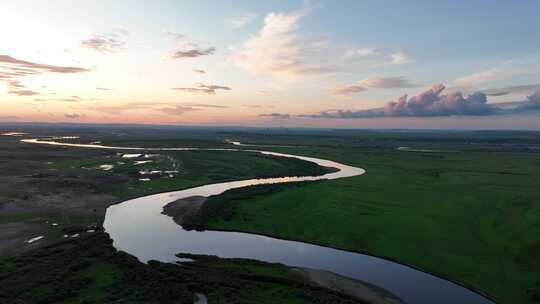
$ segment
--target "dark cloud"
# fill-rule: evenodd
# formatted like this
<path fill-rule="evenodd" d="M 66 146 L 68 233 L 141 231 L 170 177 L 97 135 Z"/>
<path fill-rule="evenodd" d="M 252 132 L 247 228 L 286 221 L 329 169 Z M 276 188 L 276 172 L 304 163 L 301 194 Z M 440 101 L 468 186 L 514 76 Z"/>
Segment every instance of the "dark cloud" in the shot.
<path fill-rule="evenodd" d="M 81 41 L 81 46 L 88 49 L 93 50 L 102 54 L 113 53 L 117 50 L 124 48 L 127 42 L 126 39 L 129 32 L 125 29 L 116 29 L 111 32 L 106 34 L 96 34 L 90 38 L 85 40 Z"/>
<path fill-rule="evenodd" d="M 210 47 L 208 48 L 195 48 L 184 50 L 179 50 L 175 51 L 170 55 L 173 59 L 194 58 L 202 56 L 211 55 L 215 53 L 216 49 L 215 47 Z"/>
<path fill-rule="evenodd" d="M 304 118 L 338 118 L 345 119 L 360 118 L 381 117 L 385 115 L 383 108 L 374 108 L 376 109 L 360 110 L 345 110 L 341 109 L 337 110 L 328 110 L 313 114 L 303 114 L 297 116 Z"/>
<path fill-rule="evenodd" d="M 71 119 L 77 119 L 81 117 L 81 115 L 76 113 L 66 113 L 65 112 L 64 117 Z"/>
<path fill-rule="evenodd" d="M 441 94 L 445 88 L 443 84 L 433 86 L 431 89 L 411 98 L 407 99 L 407 95 L 402 96 L 396 101 L 391 102 L 387 104 L 384 110 L 386 116 L 439 116 L 462 115 L 488 115 L 494 112 L 495 108 L 487 104 L 487 98 L 485 94 L 480 92 L 474 93 L 466 97 L 460 92 L 454 92 L 445 95 Z"/>
<path fill-rule="evenodd" d="M 475 116 L 496 115 L 524 113 L 522 112 L 540 110 L 540 92 L 534 93 L 527 97 L 526 101 L 492 104 L 488 104 L 487 94 L 480 92 L 474 93 L 465 97 L 461 92 L 454 92 L 447 94 L 442 94 L 446 86 L 442 85 L 434 85 L 431 89 L 410 98 L 405 95 L 401 97 L 396 101 L 389 102 L 385 107 L 362 110 L 348 110 L 342 109 L 332 110 L 328 110 L 313 114 L 306 114 L 298 115 L 298 117 L 309 118 L 339 118 L 346 119 L 380 117 L 424 117 L 457 116 Z"/>
<path fill-rule="evenodd" d="M 369 78 L 359 81 L 359 85 L 360 84 L 366 87 L 375 88 L 393 89 L 394 88 L 409 88 L 418 86 L 410 81 L 410 80 L 403 76 L 396 76 L 398 77 L 374 78 Z"/>
<path fill-rule="evenodd" d="M 536 92 L 532 94 L 528 96 L 527 95 L 527 100 L 521 104 L 515 109 L 518 111 L 539 110 L 540 110 L 540 92 Z"/>
<path fill-rule="evenodd" d="M 202 69 L 194 69 L 193 72 L 200 74 L 206 74 L 206 71 Z"/>
<path fill-rule="evenodd" d="M 287 119 L 291 118 L 291 116 L 290 114 L 282 113 L 267 113 L 263 114 L 259 114 L 259 117 L 267 117 L 279 119 Z"/>
<path fill-rule="evenodd" d="M 350 85 L 346 86 L 342 86 L 335 88 L 330 91 L 332 95 L 343 95 L 345 96 L 360 92 L 366 91 L 366 88 L 362 86 L 358 85 Z"/>
<path fill-rule="evenodd" d="M 215 94 L 217 90 L 231 90 L 231 88 L 226 86 L 212 85 L 208 85 L 200 84 L 201 83 L 197 84 L 197 87 L 181 87 L 171 88 L 171 90 L 175 90 L 184 91 L 192 93 L 199 93 L 213 95 Z"/>

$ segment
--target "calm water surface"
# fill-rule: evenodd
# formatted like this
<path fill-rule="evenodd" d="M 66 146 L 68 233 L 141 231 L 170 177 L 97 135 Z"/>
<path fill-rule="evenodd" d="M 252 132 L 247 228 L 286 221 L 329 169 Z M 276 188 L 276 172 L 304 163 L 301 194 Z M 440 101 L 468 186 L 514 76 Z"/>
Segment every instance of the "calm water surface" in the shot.
<path fill-rule="evenodd" d="M 339 171 L 321 176 L 271 178 L 245 180 L 206 185 L 189 189 L 151 195 L 127 201 L 108 207 L 104 224 L 105 229 L 112 239 L 116 248 L 132 254 L 142 261 L 156 260 L 167 262 L 177 261 L 175 254 L 181 252 L 186 253 L 215 255 L 226 258 L 246 258 L 281 263 L 292 266 L 320 269 L 334 272 L 338 274 L 371 283 L 388 290 L 406 302 L 412 304 L 467 304 L 494 303 L 489 300 L 461 286 L 437 277 L 391 261 L 362 254 L 299 242 L 283 240 L 249 233 L 209 231 L 187 231 L 174 222 L 172 218 L 161 213 L 165 205 L 176 200 L 196 195 L 203 196 L 217 195 L 227 190 L 253 185 L 343 178 L 364 174 L 365 170 L 327 160 L 263 151 L 250 150 L 251 152 L 286 157 L 292 157 L 317 163 L 322 166 L 337 168 Z M 129 147 L 114 147 L 101 145 L 64 143 L 29 139 L 23 141 L 28 143 L 60 145 L 77 147 L 128 150 L 198 150 L 193 148 L 155 148 L 149 149 Z M 234 149 L 205 149 L 210 150 L 238 151 Z"/>

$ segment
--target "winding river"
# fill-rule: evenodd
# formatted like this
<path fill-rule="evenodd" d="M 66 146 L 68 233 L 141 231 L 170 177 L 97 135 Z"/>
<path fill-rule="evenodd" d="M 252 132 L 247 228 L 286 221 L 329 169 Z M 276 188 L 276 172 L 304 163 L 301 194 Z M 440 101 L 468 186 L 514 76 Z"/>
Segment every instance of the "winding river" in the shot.
<path fill-rule="evenodd" d="M 365 170 L 328 160 L 287 154 L 256 150 L 182 148 L 146 148 L 107 146 L 99 144 L 87 144 L 65 143 L 56 140 L 22 139 L 25 143 L 101 149 L 152 151 L 195 150 L 242 151 L 284 157 L 290 157 L 312 162 L 323 166 L 337 168 L 339 171 L 319 176 L 289 177 L 244 180 L 205 185 L 184 190 L 155 194 L 130 200 L 108 207 L 103 227 L 113 240 L 114 247 L 131 254 L 142 261 L 157 260 L 165 262 L 173 262 L 177 260 L 175 254 L 181 252 L 185 253 L 215 255 L 225 258 L 246 258 L 281 263 L 292 266 L 325 270 L 373 284 L 389 291 L 410 304 L 477 304 L 494 302 L 462 286 L 435 276 L 398 263 L 377 257 L 300 242 L 278 239 L 249 233 L 210 231 L 187 231 L 173 221 L 172 217 L 162 214 L 163 207 L 176 200 L 193 196 L 208 196 L 220 194 L 227 190 L 255 185 L 344 178 L 364 174 Z M 243 145 L 238 142 L 229 142 L 235 145 Z"/>

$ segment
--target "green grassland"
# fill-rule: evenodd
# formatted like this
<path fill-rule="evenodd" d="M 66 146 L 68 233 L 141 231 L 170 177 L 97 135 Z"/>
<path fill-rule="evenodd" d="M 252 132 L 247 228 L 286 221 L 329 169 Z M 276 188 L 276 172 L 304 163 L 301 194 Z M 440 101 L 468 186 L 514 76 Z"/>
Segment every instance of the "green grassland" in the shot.
<path fill-rule="evenodd" d="M 496 297 L 502 303 L 535 303 L 540 297 L 540 191 L 538 184 L 540 173 L 540 135 L 536 132 L 427 132 L 324 130 L 235 130 L 231 131 L 178 129 L 84 129 L 55 130 L 55 135 L 82 135 L 83 141 L 100 140 L 105 144 L 164 147 L 233 147 L 223 142 L 229 139 L 261 145 L 261 149 L 328 159 L 367 169 L 366 175 L 337 180 L 233 190 L 211 199 L 203 206 L 198 228 L 246 231 L 311 242 L 388 257 L 458 281 Z M 10 199 L 29 196 L 28 189 L 58 193 L 74 190 L 111 195 L 118 200 L 156 192 L 174 190 L 212 182 L 267 176 L 315 174 L 317 169 L 302 162 L 295 164 L 286 159 L 273 159 L 246 152 L 207 152 L 199 151 L 162 153 L 154 165 L 162 169 L 170 168 L 174 162 L 182 169 L 174 178 L 156 178 L 149 182 L 139 182 L 136 172 L 142 168 L 152 169 L 153 165 L 118 165 L 111 171 L 94 170 L 97 165 L 120 160 L 115 151 L 32 146 L 11 146 L 12 139 L 1 138 L 0 163 L 7 174 L 2 177 L 1 195 Z M 123 271 L 115 266 L 91 262 L 89 277 L 105 275 L 94 283 L 71 299 L 103 300 L 105 294 L 116 294 L 110 282 Z M 44 220 L 65 221 L 66 214 L 30 211 L 0 216 L 0 224 L 12 221 Z M 241 299 L 270 299 L 281 293 L 264 293 L 275 287 L 250 285 L 252 295 L 241 293 Z M 102 218 L 101 214 L 68 215 L 67 219 L 78 225 L 86 225 Z M 451 151 L 447 153 L 425 153 L 396 151 L 400 146 Z M 21 291 L 21 295 L 34 289 L 47 294 L 53 291 L 45 279 L 41 283 Z M 150 290 L 141 290 L 136 296 L 153 295 L 161 284 L 169 284 L 163 275 L 163 279 Z M 15 277 L 9 261 L 1 267 L 5 278 Z M 298 303 L 298 297 L 291 298 L 287 290 L 281 302 Z M 59 237 L 63 229 L 44 227 Z M 25 272 L 17 272 L 21 281 L 27 276 Z M 52 250 L 49 262 L 60 251 Z M 61 241 L 62 246 L 79 240 Z M 52 132 L 37 128 L 31 132 Z M 59 272 L 72 268 L 59 267 Z M 29 259 L 29 267 L 37 262 Z M 174 292 L 184 292 L 178 287 Z M 197 287 L 211 283 L 206 281 Z"/>
<path fill-rule="evenodd" d="M 540 157 L 538 153 L 522 152 L 523 146 L 499 146 L 497 138 L 475 145 L 450 142 L 435 143 L 419 139 L 408 143 L 416 147 L 445 149 L 460 152 L 442 153 L 423 153 L 395 151 L 396 144 L 403 145 L 403 140 L 394 136 L 391 145 L 362 138 L 329 138 L 324 146 L 311 144 L 313 138 L 304 141 L 305 147 L 272 149 L 333 160 L 367 169 L 366 175 L 336 180 L 296 185 L 265 186 L 230 191 L 221 196 L 212 197 L 202 208 L 203 226 L 210 229 L 246 231 L 311 242 L 388 257 L 466 284 L 494 296 L 503 303 L 534 303 L 540 278 L 540 173 Z M 283 144 L 288 142 L 282 137 L 277 142 Z"/>

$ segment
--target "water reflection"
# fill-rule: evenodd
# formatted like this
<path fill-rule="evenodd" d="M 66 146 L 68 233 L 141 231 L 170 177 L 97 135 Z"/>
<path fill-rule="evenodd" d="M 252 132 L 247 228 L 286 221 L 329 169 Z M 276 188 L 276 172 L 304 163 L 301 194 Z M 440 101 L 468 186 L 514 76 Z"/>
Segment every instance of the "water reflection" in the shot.
<path fill-rule="evenodd" d="M 248 233 L 209 231 L 187 231 L 175 223 L 172 218 L 161 213 L 165 205 L 176 200 L 193 196 L 205 196 L 216 195 L 228 190 L 252 185 L 333 179 L 360 175 L 366 172 L 362 169 L 327 160 L 265 151 L 247 150 L 251 152 L 284 157 L 291 157 L 317 163 L 322 166 L 337 168 L 337 172 L 329 173 L 322 176 L 290 177 L 245 180 L 206 185 L 184 190 L 157 194 L 126 201 L 117 205 L 110 206 L 107 210 L 104 226 L 114 242 L 114 246 L 137 257 L 142 261 L 155 260 L 168 262 L 176 260 L 175 254 L 180 252 L 198 254 L 206 254 L 229 258 L 248 258 L 271 262 L 278 262 L 292 266 L 305 267 L 326 270 L 374 284 L 390 291 L 408 303 L 423 304 L 459 304 L 493 303 L 491 301 L 461 286 L 434 276 L 391 261 L 366 255 L 304 243 L 277 239 Z M 99 145 L 64 143 L 31 139 L 22 141 L 29 143 L 94 148 L 132 150 L 199 150 L 195 148 L 154 148 L 116 147 Z M 200 149 L 204 150 L 237 151 L 236 149 Z"/>

